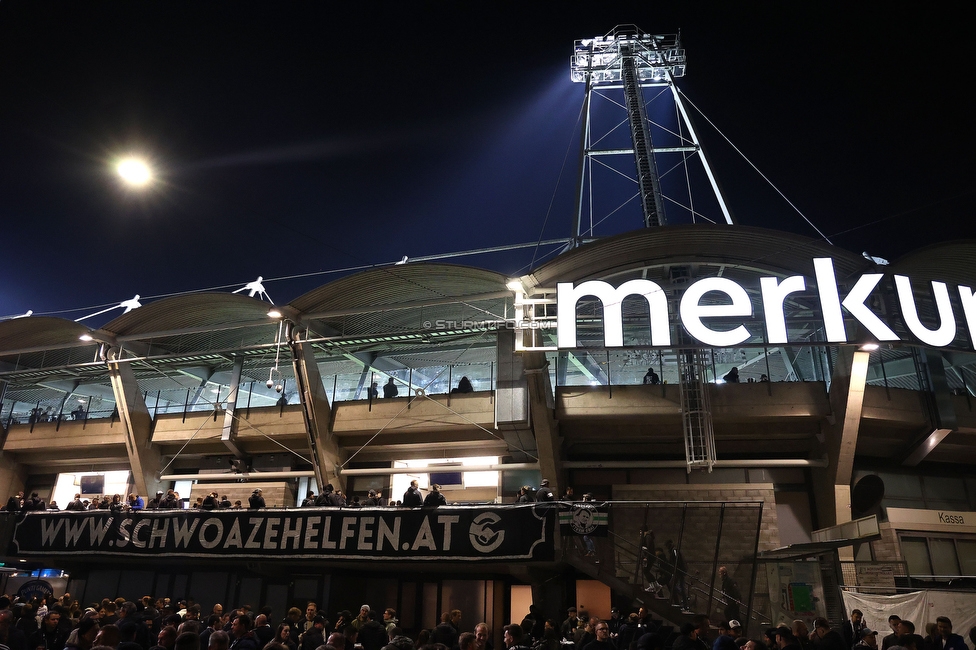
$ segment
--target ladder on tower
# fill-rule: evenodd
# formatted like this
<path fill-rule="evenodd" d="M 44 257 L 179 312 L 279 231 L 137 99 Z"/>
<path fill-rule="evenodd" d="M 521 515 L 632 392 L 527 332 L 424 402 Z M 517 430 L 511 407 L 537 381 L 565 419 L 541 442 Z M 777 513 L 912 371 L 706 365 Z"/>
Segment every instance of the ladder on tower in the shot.
<path fill-rule="evenodd" d="M 678 354 L 679 376 L 679 386 L 687 467 L 689 474 L 692 469 L 704 469 L 711 472 L 716 458 L 716 451 L 707 381 L 705 375 L 707 364 L 705 349 L 681 349 Z"/>
<path fill-rule="evenodd" d="M 642 93 L 636 68 L 634 46 L 628 43 L 621 43 L 620 48 L 621 77 L 624 83 L 625 98 L 634 149 L 637 171 L 637 177 L 646 227 L 662 226 L 666 223 L 664 208 L 656 165 L 653 153 L 652 141 L 648 126 Z"/>

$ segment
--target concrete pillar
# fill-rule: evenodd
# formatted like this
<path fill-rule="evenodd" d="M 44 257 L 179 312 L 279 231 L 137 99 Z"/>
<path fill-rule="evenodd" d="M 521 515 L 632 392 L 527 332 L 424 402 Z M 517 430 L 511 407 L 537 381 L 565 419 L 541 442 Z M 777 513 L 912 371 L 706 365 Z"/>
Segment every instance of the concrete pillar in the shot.
<path fill-rule="evenodd" d="M 541 475 L 550 480 L 550 488 L 554 495 L 558 499 L 566 485 L 562 470 L 561 446 L 562 440 L 558 433 L 558 423 L 554 416 L 554 400 L 548 365 L 544 352 L 523 352 L 522 357 L 529 395 L 529 407 L 532 425 L 535 435 Z"/>
<path fill-rule="evenodd" d="M 345 453 L 339 448 L 334 439 L 332 429 L 332 409 L 318 369 L 312 346 L 299 340 L 296 335 L 288 338 L 292 352 L 296 383 L 303 407 L 303 412 L 316 480 L 320 488 L 331 482 L 336 489 L 345 491 L 344 481 L 338 472 L 345 459 Z"/>
<path fill-rule="evenodd" d="M 851 484 L 859 426 L 862 412 L 869 357 L 870 353 L 843 346 L 838 352 L 828 397 L 832 412 L 830 420 L 821 427 L 829 463 L 827 468 L 813 470 L 813 481 L 817 497 L 818 519 L 823 528 L 851 521 Z M 841 549 L 841 558 L 850 553 L 850 549 Z"/>
<path fill-rule="evenodd" d="M 241 355 L 235 358 L 230 381 L 229 392 L 227 396 L 221 435 L 221 440 L 236 458 L 240 459 L 246 456 L 237 445 L 238 421 L 236 414 L 236 407 L 244 360 Z"/>
<path fill-rule="evenodd" d="M 23 465 L 14 461 L 7 455 L 0 454 L 0 499 L 5 503 L 7 497 L 15 495 L 20 491 L 25 489 L 28 475 L 27 468 Z"/>
<path fill-rule="evenodd" d="M 112 387 L 115 397 L 120 419 L 125 431 L 126 448 L 133 477 L 134 488 L 139 494 L 147 497 L 155 493 L 162 486 L 158 478 L 162 466 L 160 452 L 152 446 L 151 438 L 153 423 L 129 362 L 118 361 L 119 348 L 110 348 L 107 353 L 107 363 Z"/>

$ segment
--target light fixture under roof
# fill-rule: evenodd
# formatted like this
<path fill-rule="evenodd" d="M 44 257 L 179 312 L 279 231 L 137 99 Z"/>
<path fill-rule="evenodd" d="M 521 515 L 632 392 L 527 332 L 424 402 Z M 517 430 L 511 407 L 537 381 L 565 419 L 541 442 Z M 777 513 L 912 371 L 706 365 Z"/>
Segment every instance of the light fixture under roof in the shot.
<path fill-rule="evenodd" d="M 89 342 L 94 340 L 92 335 L 90 333 L 86 332 L 79 336 L 79 339 L 82 341 Z"/>
<path fill-rule="evenodd" d="M 277 319 L 282 318 L 283 314 L 277 309 L 272 309 L 267 312 L 267 314 L 270 318 Z"/>

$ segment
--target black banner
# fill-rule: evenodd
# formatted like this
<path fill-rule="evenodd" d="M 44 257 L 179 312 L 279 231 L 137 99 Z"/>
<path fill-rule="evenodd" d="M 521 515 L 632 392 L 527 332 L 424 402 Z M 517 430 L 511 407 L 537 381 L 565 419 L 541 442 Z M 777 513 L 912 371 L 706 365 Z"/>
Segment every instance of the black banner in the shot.
<path fill-rule="evenodd" d="M 399 509 L 395 508 L 183 511 L 144 511 L 136 513 L 86 512 L 29 512 L 16 525 L 8 552 L 13 555 L 90 555 L 115 556 L 281 558 L 412 560 L 552 560 L 554 556 L 553 534 L 557 508 L 537 506 L 493 506 L 445 507 L 430 509 Z"/>

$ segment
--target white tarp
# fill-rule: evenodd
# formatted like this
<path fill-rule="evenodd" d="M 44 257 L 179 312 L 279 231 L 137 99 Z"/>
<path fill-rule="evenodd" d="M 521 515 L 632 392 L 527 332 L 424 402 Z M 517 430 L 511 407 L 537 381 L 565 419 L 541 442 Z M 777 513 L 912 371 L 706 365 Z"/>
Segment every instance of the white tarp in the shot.
<path fill-rule="evenodd" d="M 962 635 L 968 646 L 972 643 L 968 637 L 969 630 L 976 625 L 976 593 L 972 592 L 928 590 L 888 596 L 884 595 L 862 594 L 844 591 L 843 595 L 847 614 L 854 609 L 859 609 L 863 612 L 865 623 L 870 629 L 879 631 L 879 640 L 891 632 L 887 622 L 889 616 L 893 614 L 912 622 L 916 628 L 916 633 L 924 637 L 926 623 L 935 623 L 937 616 L 946 616 L 952 621 L 954 633 Z"/>

